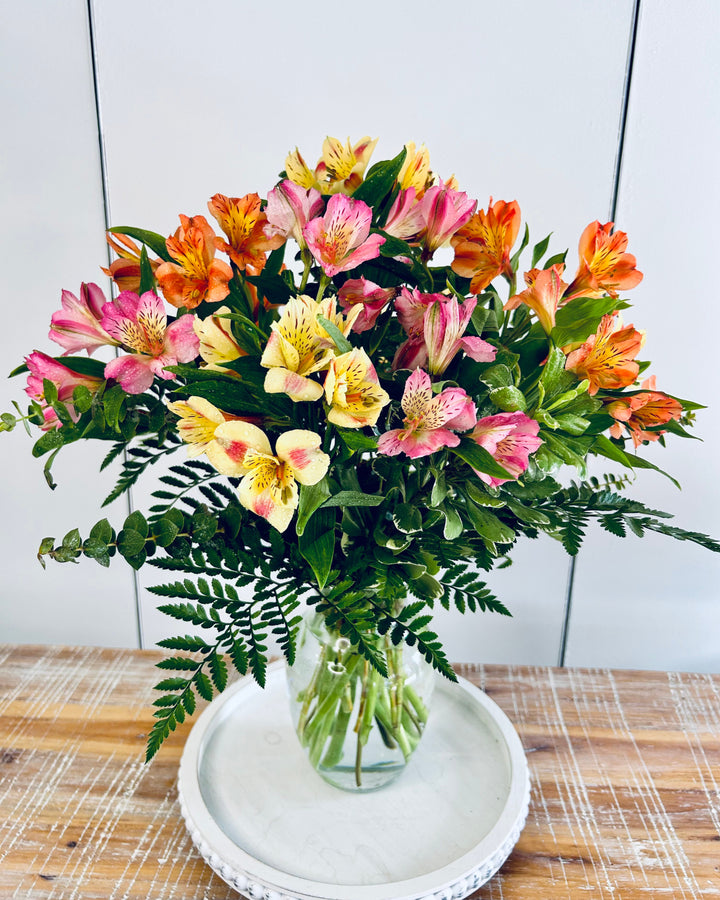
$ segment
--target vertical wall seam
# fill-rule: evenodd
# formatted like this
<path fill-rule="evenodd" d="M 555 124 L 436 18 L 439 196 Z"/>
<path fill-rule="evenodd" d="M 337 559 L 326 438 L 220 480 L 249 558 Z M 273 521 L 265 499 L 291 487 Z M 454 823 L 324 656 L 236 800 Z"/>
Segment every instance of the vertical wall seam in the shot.
<path fill-rule="evenodd" d="M 609 213 L 609 221 L 615 222 L 616 218 L 624 155 L 628 115 L 639 23 L 641 0 L 634 0 L 631 21 L 618 131 L 617 147 L 613 173 Z M 578 556 L 572 556 L 569 561 L 566 591 L 558 654 L 558 666 L 563 667 L 565 663 L 568 641 L 570 620 L 572 609 L 575 578 Z"/>
<path fill-rule="evenodd" d="M 99 87 L 98 64 L 95 35 L 95 20 L 93 6 L 93 0 L 86 0 L 93 86 L 100 166 L 102 203 L 105 231 L 109 229 L 111 222 L 108 176 L 102 113 Z M 131 569 L 136 625 L 137 644 L 141 650 L 144 646 L 144 640 L 140 602 L 140 590 L 138 574 L 135 569 Z M 131 489 L 125 493 L 128 514 L 132 513 L 134 508 Z M 113 259 L 109 245 L 107 245 L 107 258 L 108 267 Z M 125 450 L 122 455 L 123 463 L 127 462 L 127 454 Z M 114 285 L 110 281 L 111 290 Z"/>

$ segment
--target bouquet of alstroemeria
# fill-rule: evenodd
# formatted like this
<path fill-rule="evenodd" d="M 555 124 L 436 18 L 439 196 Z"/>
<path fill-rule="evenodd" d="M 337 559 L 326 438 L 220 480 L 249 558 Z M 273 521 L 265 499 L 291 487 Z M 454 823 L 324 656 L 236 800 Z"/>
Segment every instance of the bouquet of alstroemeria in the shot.
<path fill-rule="evenodd" d="M 161 609 L 201 632 L 160 642 L 166 649 L 191 652 L 167 659 L 147 756 L 195 706 L 194 692 L 208 698 L 227 681 L 227 659 L 263 684 L 269 633 L 292 662 L 301 599 L 364 658 L 364 672 L 387 674 L 394 646 L 415 645 L 436 670 L 454 677 L 427 614 L 434 604 L 508 613 L 478 575 L 507 559 L 518 537 L 549 533 L 575 555 L 591 518 L 615 535 L 658 531 L 718 550 L 715 540 L 665 525 L 665 515 L 617 493 L 624 479 L 610 476 L 563 486 L 552 476 L 567 463 L 584 473 L 588 455 L 601 456 L 630 468 L 656 468 L 634 451 L 671 433 L 683 435 L 697 405 L 657 390 L 653 376 L 640 381 L 647 364 L 637 361 L 645 334 L 621 319 L 628 302 L 619 295 L 642 280 L 623 233 L 594 221 L 580 236 L 578 270 L 565 280 L 565 253 L 548 255 L 549 237 L 529 249 L 530 264 L 519 263 L 529 241 L 517 202 L 491 201 L 486 208 L 430 171 L 427 150 L 408 144 L 396 158 L 366 168 L 375 141 L 346 142 L 328 138 L 314 171 L 296 150 L 268 197 L 214 195 L 208 205 L 216 230 L 203 215 L 180 216 L 180 226 L 170 238 L 132 227 L 114 228 L 107 239 L 119 257 L 105 270 L 120 292 L 109 301 L 96 284 L 82 284 L 79 297 L 63 290 L 62 308 L 52 316 L 50 338 L 64 349 L 59 359 L 37 351 L 26 358 L 28 420 L 43 429 L 32 453 L 47 456 L 46 477 L 60 447 L 85 437 L 113 442 L 103 466 L 122 456 L 119 480 L 106 503 L 131 487 L 147 467 L 184 447 L 189 458 L 169 467 L 147 516 L 134 511 L 116 532 L 105 518 L 84 538 L 74 529 L 61 541 L 44 538 L 38 555 L 64 562 L 87 556 L 106 566 L 116 552 L 136 568 L 146 563 L 184 577 L 150 590 L 173 601 Z M 389 711 L 382 735 L 391 742 L 393 724 L 423 717 L 409 708 Z M 450 265 L 432 265 L 437 249 L 450 246 L 455 253 Z M 106 364 L 90 357 L 101 346 L 115 347 L 118 355 Z M 10 430 L 21 418 L 6 413 L 1 426 Z"/>

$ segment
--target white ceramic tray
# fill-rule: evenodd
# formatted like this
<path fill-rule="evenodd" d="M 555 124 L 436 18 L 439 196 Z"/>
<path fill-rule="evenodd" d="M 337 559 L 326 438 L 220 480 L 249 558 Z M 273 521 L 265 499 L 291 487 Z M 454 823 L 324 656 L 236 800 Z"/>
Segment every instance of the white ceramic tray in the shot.
<path fill-rule="evenodd" d="M 312 770 L 296 738 L 290 718 L 283 663 L 270 667 L 264 692 L 249 678 L 236 683 L 208 706 L 191 730 L 181 761 L 178 787 L 182 812 L 192 840 L 208 864 L 241 895 L 254 900 L 460 900 L 474 891 L 496 873 L 515 845 L 528 813 L 529 775 L 521 742 L 506 716 L 493 701 L 463 678 L 458 686 L 438 677 L 427 730 L 414 756 L 398 780 L 377 792 L 355 795 L 330 787 Z"/>

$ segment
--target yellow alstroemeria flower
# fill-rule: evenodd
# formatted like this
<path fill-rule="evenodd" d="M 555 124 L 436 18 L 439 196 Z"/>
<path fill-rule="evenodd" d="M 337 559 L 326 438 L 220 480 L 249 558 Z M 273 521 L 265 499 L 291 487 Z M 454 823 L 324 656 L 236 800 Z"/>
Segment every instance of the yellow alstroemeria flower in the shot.
<path fill-rule="evenodd" d="M 207 400 L 196 396 L 192 396 L 185 400 L 180 400 L 168 404 L 168 408 L 181 419 L 177 424 L 178 433 L 187 446 L 187 455 L 193 458 L 205 453 L 210 463 L 216 468 L 224 463 L 225 453 L 216 440 L 216 432 L 218 427 L 230 421 L 240 421 L 237 417 L 224 413 Z"/>
<path fill-rule="evenodd" d="M 282 533 L 288 527 L 298 505 L 299 498 L 297 484 L 314 485 L 326 475 L 330 461 L 329 456 L 320 450 L 321 440 L 320 435 L 304 430 L 292 430 L 278 436 L 274 455 L 268 437 L 261 429 L 249 423 L 236 421 L 220 425 L 214 434 L 220 450 L 220 458 L 212 464 L 223 474 L 242 477 L 238 490 L 239 501 L 244 507 L 266 519 L 273 527 Z"/>
<path fill-rule="evenodd" d="M 432 182 L 432 175 L 429 165 L 429 152 L 424 143 L 416 150 L 415 142 L 409 142 L 405 145 L 406 157 L 397 179 L 398 184 L 401 190 L 405 190 L 411 187 L 415 188 L 416 196 L 419 199 Z"/>
<path fill-rule="evenodd" d="M 346 317 L 336 311 L 336 301 L 333 296 L 318 303 L 311 297 L 304 295 L 291 299 L 282 310 L 280 320 L 272 325 L 272 332 L 260 361 L 261 366 L 269 369 L 265 379 L 264 388 L 267 393 L 286 393 L 294 402 L 318 400 L 323 394 L 322 385 L 307 376 L 328 367 L 334 355 L 334 344 L 317 320 L 320 314 L 338 327 L 344 336 L 348 335 L 361 309 L 351 310 Z"/>
<path fill-rule="evenodd" d="M 230 307 L 222 306 L 212 315 L 203 320 L 196 318 L 192 325 L 200 343 L 199 348 L 200 356 L 206 364 L 205 368 L 230 374 L 235 374 L 224 365 L 246 354 L 235 341 L 230 328 L 230 320 L 221 316 L 231 312 Z"/>
<path fill-rule="evenodd" d="M 382 409 L 390 400 L 389 395 L 380 385 L 377 375 L 370 359 L 364 349 L 355 349 L 333 359 L 330 364 L 324 386 L 326 403 L 331 407 L 328 414 L 328 421 L 341 427 L 356 428 L 375 425 Z"/>

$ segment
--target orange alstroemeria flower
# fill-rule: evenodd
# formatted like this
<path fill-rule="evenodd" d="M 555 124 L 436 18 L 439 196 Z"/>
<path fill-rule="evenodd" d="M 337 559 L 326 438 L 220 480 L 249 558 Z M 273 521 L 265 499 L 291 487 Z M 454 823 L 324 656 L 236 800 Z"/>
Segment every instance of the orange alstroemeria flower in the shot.
<path fill-rule="evenodd" d="M 565 368 L 575 373 L 580 380 L 587 379 L 589 383 L 588 393 L 593 396 L 601 389 L 617 390 L 628 386 L 635 381 L 639 373 L 639 365 L 633 360 L 644 344 L 646 332 L 637 330 L 631 325 L 623 327 L 622 318 L 616 313 L 602 317 L 596 333 L 592 335 L 578 348 L 570 352 L 567 356 Z"/>
<path fill-rule="evenodd" d="M 504 305 L 505 310 L 511 310 L 523 303 L 535 312 L 545 332 L 549 335 L 555 325 L 555 315 L 567 289 L 567 285 L 561 278 L 564 271 L 564 264 L 555 264 L 550 269 L 542 270 L 535 268 L 524 274 L 524 278 L 527 285 L 526 290 L 510 298 Z"/>
<path fill-rule="evenodd" d="M 479 294 L 500 274 L 513 275 L 510 266 L 510 252 L 517 238 L 520 226 L 520 209 L 517 202 L 498 201 L 493 204 L 491 197 L 487 212 L 480 210 L 453 236 L 451 243 L 455 251 L 455 257 L 451 265 L 452 270 L 462 277 L 471 278 L 470 293 Z"/>
<path fill-rule="evenodd" d="M 679 401 L 661 392 L 655 390 L 655 375 L 641 383 L 643 391 L 631 396 L 614 400 L 607 404 L 606 412 L 617 420 L 610 429 L 611 436 L 618 438 L 625 436 L 628 428 L 635 448 L 646 441 L 657 441 L 664 431 L 646 431 L 647 428 L 662 425 L 672 420 L 679 420 L 684 409 Z"/>
<path fill-rule="evenodd" d="M 176 263 L 165 262 L 156 270 L 156 278 L 167 302 L 177 308 L 184 307 L 192 310 L 205 300 L 215 302 L 222 300 L 229 294 L 228 283 L 233 276 L 232 270 L 228 264 L 215 258 L 215 234 L 205 218 L 201 216 L 188 217 L 180 214 L 181 227 L 166 242 L 167 250 Z"/>
<path fill-rule="evenodd" d="M 595 298 L 608 294 L 612 297 L 617 297 L 619 291 L 632 289 L 642 280 L 643 274 L 635 268 L 636 264 L 635 256 L 625 252 L 628 242 L 626 233 L 620 231 L 612 233 L 613 221 L 602 225 L 596 221 L 586 227 L 580 239 L 579 246 L 580 265 L 574 279 L 568 290 L 568 299 L 579 296 Z"/>
<path fill-rule="evenodd" d="M 242 271 L 248 266 L 260 271 L 266 263 L 266 252 L 275 249 L 284 243 L 284 238 L 279 235 L 269 238 L 265 234 L 264 230 L 268 223 L 265 213 L 261 209 L 261 200 L 258 194 L 252 193 L 240 198 L 228 197 L 219 193 L 214 195 L 208 203 L 208 209 L 227 237 L 227 242 L 220 237 L 214 239 L 216 249 L 226 253 Z"/>
<path fill-rule="evenodd" d="M 114 280 L 121 292 L 127 290 L 135 293 L 139 291 L 141 280 L 140 258 L 141 250 L 137 243 L 127 236 L 108 232 L 106 236 L 107 242 L 117 254 L 119 258 L 113 261 L 108 268 L 101 267 L 102 272 Z M 152 258 L 148 260 L 153 273 L 160 265 L 162 261 Z"/>

